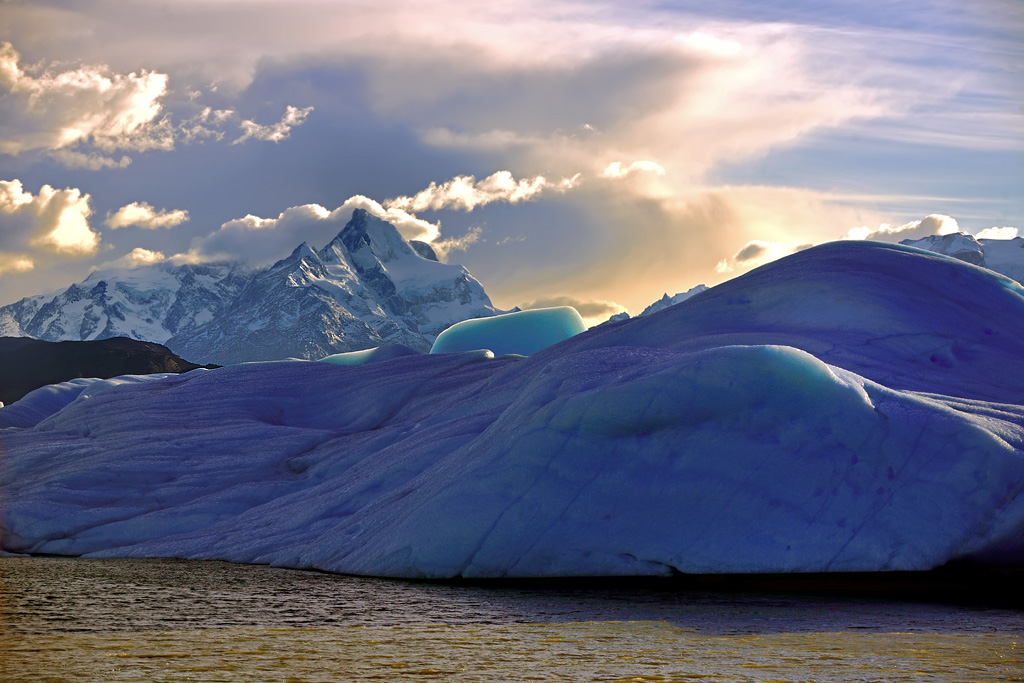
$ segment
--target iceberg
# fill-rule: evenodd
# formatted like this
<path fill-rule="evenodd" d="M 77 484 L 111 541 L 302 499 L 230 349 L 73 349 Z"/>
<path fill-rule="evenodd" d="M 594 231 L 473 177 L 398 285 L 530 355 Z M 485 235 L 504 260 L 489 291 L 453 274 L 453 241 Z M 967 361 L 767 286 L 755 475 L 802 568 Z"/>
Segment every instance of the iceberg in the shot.
<path fill-rule="evenodd" d="M 582 332 L 588 328 L 574 307 L 563 306 L 513 312 L 485 318 L 465 320 L 449 327 L 438 336 L 430 350 L 430 354 L 461 352 L 487 348 L 497 356 L 512 354 L 527 356 Z"/>
<path fill-rule="evenodd" d="M 926 570 L 954 561 L 1021 566 L 1024 552 L 1024 289 L 990 271 L 919 250 L 883 244 L 845 242 L 816 247 L 782 259 L 658 313 L 580 333 L 524 358 L 477 353 L 410 355 L 357 365 L 288 361 L 249 364 L 112 385 L 65 402 L 36 391 L 0 413 L 0 550 L 11 553 L 215 559 L 378 576 L 415 578 L 669 575 L 674 573 L 819 572 Z M 33 420 L 8 419 L 23 400 Z"/>

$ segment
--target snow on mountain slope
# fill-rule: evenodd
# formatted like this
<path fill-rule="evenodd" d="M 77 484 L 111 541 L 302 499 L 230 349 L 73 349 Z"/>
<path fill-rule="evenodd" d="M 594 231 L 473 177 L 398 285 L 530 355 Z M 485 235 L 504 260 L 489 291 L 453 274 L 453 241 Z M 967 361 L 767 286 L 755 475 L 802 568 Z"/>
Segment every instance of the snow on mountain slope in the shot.
<path fill-rule="evenodd" d="M 414 249 L 391 225 L 358 209 L 341 233 L 320 252 L 303 243 L 290 256 L 260 271 L 238 264 L 173 265 L 165 263 L 137 268 L 94 272 L 86 280 L 50 297 L 31 297 L 0 308 L 0 333 L 9 336 L 29 336 L 49 341 L 92 340 L 120 336 L 163 343 L 183 357 L 218 364 L 297 357 L 312 359 L 392 342 L 427 352 L 439 331 L 461 320 L 492 315 L 496 312 L 482 287 L 463 266 L 438 262 L 427 244 Z"/>
<path fill-rule="evenodd" d="M 426 352 L 440 330 L 464 319 L 490 316 L 496 312 L 481 285 L 462 266 L 430 260 L 419 255 L 392 225 L 358 209 L 336 238 L 318 252 L 304 242 L 287 258 L 256 274 L 226 312 L 206 325 L 188 330 L 168 340 L 167 346 L 184 357 L 221 364 L 292 357 L 309 359 L 386 344 L 400 344 Z"/>
<path fill-rule="evenodd" d="M 1010 239 L 978 239 L 965 233 L 954 233 L 947 235 L 934 235 L 915 240 L 903 240 L 901 244 L 939 253 L 990 269 L 1024 284 L 1024 238 L 1018 237 Z"/>
<path fill-rule="evenodd" d="M 413 355 L 362 365 L 295 362 L 252 364 L 82 391 L 66 402 L 40 393 L 35 425 L 1 430 L 0 547 L 8 552 L 206 558 L 399 577 L 641 575 L 680 572 L 789 572 L 929 569 L 955 559 L 1024 565 L 1024 289 L 986 270 L 914 249 L 850 241 L 807 249 L 659 313 L 592 329 L 521 360 L 472 354 Z"/>
<path fill-rule="evenodd" d="M 656 301 L 643 310 L 637 317 L 642 316 L 646 316 L 682 302 L 709 289 L 706 285 L 700 284 L 688 290 L 671 296 L 665 293 L 662 298 Z M 610 316 L 606 322 L 620 322 L 625 320 L 629 320 L 631 316 L 626 312 L 622 312 Z"/>
<path fill-rule="evenodd" d="M 0 328 L 6 336 L 28 336 L 47 341 L 82 341 L 124 336 L 140 340 L 164 343 L 175 333 L 201 326 L 221 314 L 250 278 L 252 270 L 238 263 L 217 263 L 175 266 L 168 262 L 130 269 L 112 269 L 93 272 L 83 281 L 53 295 L 30 297 L 0 308 Z"/>
<path fill-rule="evenodd" d="M 638 315 L 642 316 L 649 315 L 682 302 L 690 298 L 707 290 L 707 285 L 700 284 L 684 292 L 678 293 L 670 297 L 667 293 L 660 299 L 649 306 Z"/>

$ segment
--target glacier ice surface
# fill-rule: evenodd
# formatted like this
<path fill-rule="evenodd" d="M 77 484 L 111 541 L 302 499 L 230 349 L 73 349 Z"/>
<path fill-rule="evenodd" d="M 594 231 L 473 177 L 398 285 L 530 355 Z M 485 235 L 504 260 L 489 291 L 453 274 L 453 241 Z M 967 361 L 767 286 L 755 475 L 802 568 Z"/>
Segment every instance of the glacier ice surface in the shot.
<path fill-rule="evenodd" d="M 513 312 L 485 318 L 465 320 L 449 327 L 438 336 L 430 350 L 431 354 L 459 352 L 481 349 L 491 350 L 497 356 L 511 354 L 527 356 L 582 332 L 587 329 L 579 313 L 571 306 L 562 306 Z"/>
<path fill-rule="evenodd" d="M 1024 295 L 990 271 L 913 249 L 867 243 L 835 243 L 799 252 L 655 314 L 581 333 L 521 359 L 478 353 L 409 355 L 354 366 L 298 361 L 240 365 L 110 386 L 86 394 L 74 385 L 25 396 L 35 415 L 18 424 L 17 403 L 0 411 L 0 548 L 11 553 L 218 559 L 392 577 L 510 577 L 706 573 L 922 570 L 956 560 L 1021 565 L 1024 553 Z"/>
<path fill-rule="evenodd" d="M 420 354 L 421 353 L 407 346 L 399 344 L 393 344 L 356 351 L 334 354 L 321 358 L 319 362 L 341 365 L 357 365 L 380 362 L 403 356 Z"/>

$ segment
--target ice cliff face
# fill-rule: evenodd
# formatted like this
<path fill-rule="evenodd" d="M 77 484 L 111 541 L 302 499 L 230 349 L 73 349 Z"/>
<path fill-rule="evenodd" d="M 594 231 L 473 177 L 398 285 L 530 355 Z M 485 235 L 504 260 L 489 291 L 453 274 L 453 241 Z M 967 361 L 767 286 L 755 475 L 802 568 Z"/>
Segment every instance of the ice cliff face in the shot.
<path fill-rule="evenodd" d="M 41 389 L 0 412 L 0 477 L 0 548 L 9 552 L 207 558 L 395 577 L 641 575 L 681 572 L 788 572 L 922 570 L 957 559 L 1024 566 L 1024 288 L 990 271 L 912 248 L 846 241 L 816 247 L 777 261 L 661 312 L 584 332 L 521 360 L 466 354 L 402 355 L 363 365 L 296 362 L 239 365 L 157 379 L 58 385 Z"/>
<path fill-rule="evenodd" d="M 0 309 L 0 336 L 29 336 L 50 341 L 102 339 L 118 335 L 163 343 L 183 357 L 199 362 L 225 364 L 292 357 L 308 359 L 390 343 L 399 343 L 421 351 L 428 351 L 436 335 L 451 324 L 469 318 L 493 315 L 495 311 L 481 285 L 462 266 L 439 263 L 428 245 L 411 246 L 391 225 L 358 209 L 348 224 L 330 244 L 318 251 L 304 244 L 268 269 L 256 270 L 237 264 L 173 265 L 163 264 L 129 270 L 97 272 L 53 297 L 30 297 Z"/>

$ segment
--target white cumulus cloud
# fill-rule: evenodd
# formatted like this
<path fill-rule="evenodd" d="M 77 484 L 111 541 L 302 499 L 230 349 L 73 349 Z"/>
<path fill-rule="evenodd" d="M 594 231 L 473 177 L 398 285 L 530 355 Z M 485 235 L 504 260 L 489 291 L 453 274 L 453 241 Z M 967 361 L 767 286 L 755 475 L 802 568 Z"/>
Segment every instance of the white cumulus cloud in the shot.
<path fill-rule="evenodd" d="M 385 201 L 385 206 L 392 209 L 400 209 L 414 213 L 426 210 L 455 209 L 468 211 L 498 201 L 516 203 L 533 199 L 548 191 L 564 192 L 573 188 L 579 183 L 580 174 L 554 183 L 539 175 L 531 178 L 515 179 L 511 172 L 503 170 L 477 181 L 474 175 L 457 176 L 439 185 L 433 182 L 425 189 L 412 196 L 402 196 Z"/>
<path fill-rule="evenodd" d="M 188 252 L 175 255 L 173 259 L 179 262 L 193 262 L 228 259 L 243 259 L 258 263 L 266 263 L 281 257 L 302 242 L 306 242 L 318 249 L 334 238 L 349 221 L 355 209 L 360 208 L 395 225 L 406 239 L 419 239 L 430 243 L 439 236 L 439 225 L 418 218 L 400 209 L 386 209 L 377 202 L 362 195 L 355 195 L 333 210 L 314 204 L 291 207 L 282 212 L 275 218 L 263 218 L 251 214 L 225 223 L 211 235 L 194 240 Z"/>
<path fill-rule="evenodd" d="M 165 260 L 164 254 L 158 251 L 149 250 L 144 248 L 134 248 L 124 259 L 133 266 L 154 264 Z"/>
<path fill-rule="evenodd" d="M 0 216 L 3 220 L 4 229 L 0 235 L 0 249 L 11 249 L 22 250 L 30 248 L 53 253 L 72 256 L 86 256 L 96 253 L 100 240 L 99 235 L 90 228 L 88 220 L 92 212 L 89 205 L 90 196 L 75 188 L 58 190 L 44 184 L 36 195 L 25 191 L 20 180 L 0 181 Z"/>
<path fill-rule="evenodd" d="M 865 226 L 851 229 L 842 239 L 869 240 L 896 243 L 905 239 L 919 239 L 933 235 L 943 235 L 955 233 L 960 231 L 957 221 L 951 217 L 940 214 L 932 214 L 919 221 L 910 222 L 899 226 L 893 227 L 888 224 L 882 224 L 876 229 L 872 229 Z"/>
<path fill-rule="evenodd" d="M 977 232 L 976 238 L 981 239 L 988 239 L 1009 240 L 1018 237 L 1018 229 L 1015 227 L 991 227 Z"/>
<path fill-rule="evenodd" d="M 170 228 L 181 224 L 189 220 L 189 215 L 187 211 L 178 209 L 174 210 L 157 210 L 147 202 L 134 202 L 120 208 L 112 214 L 108 214 L 105 222 L 111 229 L 116 229 L 133 226 L 149 229 Z"/>
<path fill-rule="evenodd" d="M 288 105 L 285 113 L 279 122 L 269 125 L 262 125 L 250 120 L 243 120 L 240 125 L 243 132 L 241 136 L 230 144 L 239 144 L 251 139 L 263 141 L 279 142 L 288 138 L 292 129 L 302 124 L 313 110 L 313 106 L 302 108 Z"/>
<path fill-rule="evenodd" d="M 539 298 L 521 305 L 524 310 L 565 306 L 570 306 L 576 309 L 589 327 L 604 322 L 611 316 L 619 313 L 628 312 L 626 307 L 614 301 L 578 297 L 567 295 L 557 295 Z"/>
<path fill-rule="evenodd" d="M 138 73 L 119 74 L 102 65 L 90 65 L 68 70 L 24 68 L 19 64 L 21 57 L 10 42 L 2 42 L 0 49 L 0 153 L 15 154 L 34 149 L 63 150 L 79 143 L 89 143 L 102 150 L 166 148 L 168 141 L 165 128 L 169 124 L 157 120 L 162 108 L 161 99 L 167 92 L 168 75 L 143 70 Z"/>
<path fill-rule="evenodd" d="M 96 269 L 103 270 L 111 268 L 135 268 L 141 266 L 152 265 L 166 260 L 166 256 L 161 252 L 140 247 L 136 247 L 132 251 L 117 259 L 100 264 Z"/>

